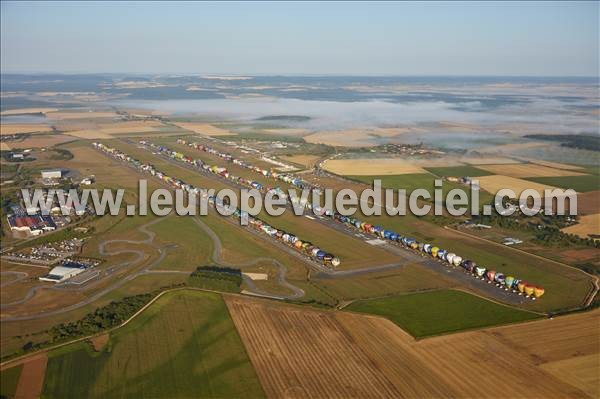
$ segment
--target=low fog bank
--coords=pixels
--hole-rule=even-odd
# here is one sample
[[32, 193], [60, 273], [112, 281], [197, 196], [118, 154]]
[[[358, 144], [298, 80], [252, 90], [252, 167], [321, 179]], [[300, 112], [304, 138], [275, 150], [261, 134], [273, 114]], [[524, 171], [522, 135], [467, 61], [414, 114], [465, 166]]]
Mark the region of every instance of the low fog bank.
[[198, 116], [242, 122], [254, 122], [257, 118], [280, 115], [300, 115], [310, 117], [308, 121], [296, 121], [278, 120], [276, 124], [292, 127], [300, 127], [315, 131], [322, 130], [333, 130], [365, 127], [422, 126], [441, 122], [466, 123], [479, 127], [483, 130], [507, 129], [517, 133], [523, 128], [523, 133], [539, 132], [552, 133], [597, 133], [600, 127], [597, 105], [584, 101], [564, 101], [553, 98], [531, 99], [526, 103], [508, 104], [489, 110], [479, 100], [460, 103], [439, 101], [405, 102], [401, 103], [378, 100], [355, 102], [323, 101], [291, 99], [267, 97], [246, 98], [175, 100], [119, 100], [114, 105], [133, 108], [143, 108], [164, 111], [176, 116]]

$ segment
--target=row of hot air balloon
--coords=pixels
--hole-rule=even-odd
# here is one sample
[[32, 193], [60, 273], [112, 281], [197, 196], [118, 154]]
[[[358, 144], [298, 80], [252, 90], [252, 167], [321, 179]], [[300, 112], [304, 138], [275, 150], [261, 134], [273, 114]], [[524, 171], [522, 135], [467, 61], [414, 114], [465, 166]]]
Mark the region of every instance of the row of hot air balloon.
[[544, 288], [519, 279], [494, 270], [489, 270], [482, 266], [478, 266], [473, 260], [465, 260], [460, 256], [447, 250], [440, 248], [428, 243], [420, 243], [416, 239], [404, 236], [393, 231], [384, 229], [383, 227], [364, 222], [352, 217], [342, 215], [336, 212], [332, 217], [338, 221], [361, 231], [372, 234], [384, 239], [399, 243], [406, 247], [425, 254], [454, 266], [461, 267], [468, 272], [481, 279], [497, 285], [497, 286], [506, 290], [510, 290], [534, 299], [541, 297], [545, 292]]
[[341, 262], [340, 259], [333, 255], [324, 251], [307, 241], [302, 241], [297, 237], [282, 230], [279, 230], [266, 224], [259, 219], [248, 216], [250, 225], [254, 227], [255, 229], [260, 230], [286, 244], [326, 264], [329, 264], [334, 267], [339, 266]]
[[301, 189], [307, 188], [308, 189], [319, 189], [316, 186], [296, 176], [290, 174], [282, 173], [254, 166], [241, 159], [235, 158], [230, 154], [219, 151], [207, 145], [194, 142], [188, 142], [183, 139], [178, 139], [177, 143], [189, 146], [197, 150], [206, 152], [217, 156], [229, 162], [231, 162], [241, 167], [248, 169], [265, 177], [272, 178], [292, 185]]
[[244, 186], [265, 192], [273, 191], [280, 195], [282, 198], [286, 198], [287, 194], [278, 187], [273, 188], [265, 187], [259, 182], [236, 176], [230, 173], [226, 168], [215, 165], [210, 165], [199, 159], [195, 159], [173, 150], [165, 146], [155, 144], [144, 140], [140, 140], [139, 143], [144, 146], [163, 154], [177, 161], [185, 163], [214, 174]]
[[[293, 234], [274, 228], [258, 218], [253, 217], [242, 211], [236, 208], [232, 214], [232, 217], [241, 217], [243, 212], [245, 217], [247, 215], [250, 226], [263, 233], [275, 239], [284, 243], [298, 251], [303, 253], [315, 260], [327, 265], [335, 267], [339, 266], [341, 262], [339, 258], [332, 254], [328, 253], [313, 245], [308, 241], [302, 240]], [[151, 165], [142, 163], [123, 152], [100, 143], [95, 142], [91, 144], [96, 148], [110, 155], [116, 159], [127, 162], [138, 169], [172, 185], [174, 187], [183, 189], [190, 195], [198, 195], [202, 192], [197, 188], [180, 180], [172, 178], [155, 168]], [[224, 205], [221, 199], [215, 196], [209, 196], [208, 199], [209, 204], [216, 207], [223, 207]]]
[[[331, 217], [335, 220], [363, 231], [394, 242], [398, 242], [406, 247], [426, 253], [436, 258], [455, 266], [460, 266], [480, 279], [487, 281], [505, 289], [514, 291], [532, 298], [539, 298], [545, 293], [544, 288], [518, 279], [512, 276], [505, 276], [502, 272], [498, 272], [481, 267], [475, 267], [475, 262], [467, 260], [456, 254], [429, 244], [416, 242], [417, 240], [383, 228], [383, 227], [364, 222], [352, 217], [344, 216], [332, 210], [319, 207], [312, 208], [310, 201], [303, 205], [317, 214]], [[265, 176], [272, 176], [271, 172], [264, 173], [260, 169], [251, 167], [247, 164], [234, 158], [228, 154], [218, 152], [210, 147], [194, 143], [188, 145], [219, 156], [224, 159], [231, 160], [237, 164], [245, 166]], [[141, 144], [148, 145], [162, 152], [166, 152], [171, 157], [190, 163], [203, 162], [199, 160], [195, 161], [163, 146], [159, 146], [140, 140]], [[242, 184], [246, 183], [243, 178], [239, 178], [225, 173], [227, 169], [211, 166], [209, 170], [214, 173]], [[339, 258], [330, 263], [334, 266], [339, 265]], [[185, 140], [178, 139], [179, 144], [186, 144]], [[293, 179], [291, 175], [287, 175]]]

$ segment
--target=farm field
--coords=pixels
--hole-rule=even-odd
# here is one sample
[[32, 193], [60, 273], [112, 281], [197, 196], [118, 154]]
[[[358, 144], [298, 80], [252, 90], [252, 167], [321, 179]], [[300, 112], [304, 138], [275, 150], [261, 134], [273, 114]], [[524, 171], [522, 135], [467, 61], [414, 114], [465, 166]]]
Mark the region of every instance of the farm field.
[[27, 148], [31, 148], [50, 147], [66, 143], [67, 142], [76, 140], [76, 138], [71, 137], [67, 135], [59, 134], [36, 134], [19, 141], [10, 142], [11, 149]]
[[142, 133], [152, 133], [159, 132], [163, 126], [160, 122], [152, 121], [130, 121], [126, 122], [121, 122], [93, 124], [95, 126], [85, 129], [74, 129], [69, 128], [69, 125], [61, 126], [62, 129], [66, 130], [64, 134], [78, 138], [87, 139], [110, 139], [114, 136]]
[[578, 193], [578, 214], [592, 214], [600, 212], [600, 191], [597, 190], [584, 193]]
[[50, 132], [53, 130], [50, 125], [42, 124], [28, 124], [24, 123], [20, 124], [14, 123], [16, 124], [0, 123], [0, 135], [9, 135], [23, 133], [37, 133]]
[[581, 216], [577, 224], [562, 229], [563, 232], [571, 234], [575, 234], [583, 238], [589, 238], [590, 235], [600, 235], [600, 214], [593, 214], [589, 215]]
[[557, 187], [551, 185], [538, 183], [518, 178], [502, 175], [491, 175], [489, 176], [482, 176], [478, 178], [479, 182], [481, 188], [490, 193], [494, 194], [503, 189], [512, 189], [515, 193], [517, 197], [521, 194], [521, 192], [527, 189], [532, 189], [537, 191], [543, 199], [545, 189], [553, 189]]
[[546, 184], [565, 189], [573, 189], [579, 193], [584, 193], [600, 190], [600, 175], [588, 175], [582, 174], [577, 176], [559, 177], [546, 177], [528, 178], [527, 180], [542, 184]]
[[79, 110], [62, 110], [47, 112], [46, 115], [47, 118], [60, 121], [64, 120], [85, 119], [112, 118], [119, 117], [116, 113], [112, 111], [94, 111], [87, 109], [83, 109]]
[[351, 175], [369, 176], [374, 175], [393, 175], [414, 174], [423, 173], [424, 171], [421, 167], [401, 158], [381, 158], [377, 159], [340, 159], [328, 160], [323, 164], [323, 168], [328, 171], [342, 176]]
[[531, 163], [557, 169], [572, 170], [580, 171], [584, 170], [584, 168], [580, 166], [561, 163], [541, 160], [533, 159], [528, 159], [527, 161]]
[[396, 137], [402, 134], [421, 130], [417, 128], [376, 128], [358, 129], [360, 128], [330, 131], [319, 131], [305, 136], [304, 140], [309, 143], [313, 143], [324, 144], [336, 147], [359, 147], [376, 145], [383, 141]]
[[[598, 375], [590, 377], [588, 355], [598, 355], [598, 332], [595, 326], [599, 313], [575, 315], [523, 324], [455, 334], [416, 341], [392, 322], [383, 318], [347, 312], [317, 311], [264, 301], [227, 296], [226, 300], [229, 310], [267, 395], [271, 397], [313, 397], [317, 396], [350, 397], [377, 397], [386, 396], [415, 398], [432, 397], [496, 397], [498, 392], [481, 383], [481, 378], [462, 378], [457, 381], [457, 370], [477, 370], [478, 376], [501, 382], [503, 391], [520, 393], [525, 396], [551, 398], [574, 397], [582, 398], [595, 397], [592, 383], [598, 383]], [[583, 383], [576, 378], [565, 381], [546, 371], [543, 365], [552, 359], [543, 355], [555, 352], [557, 360], [568, 358], [582, 358], [584, 364], [572, 373], [578, 376], [582, 374], [588, 377]], [[585, 342], [574, 338], [578, 327], [582, 329]], [[544, 341], [552, 342], [553, 346], [544, 346]]]
[[547, 166], [532, 164], [495, 164], [490, 165], [485, 165], [478, 167], [495, 175], [504, 175], [517, 178], [547, 178], [554, 177], [577, 176], [585, 176], [585, 174], [577, 171], [565, 169], [560, 169]]
[[435, 167], [426, 167], [425, 169], [429, 172], [437, 176], [442, 177], [446, 176], [461, 177], [474, 177], [490, 175], [491, 173], [479, 167], [475, 167], [466, 165], [465, 166]]
[[[434, 188], [434, 182], [437, 178], [429, 173], [412, 173], [410, 174], [394, 175], [360, 176], [356, 175], [347, 177], [353, 180], [361, 182], [373, 186], [373, 179], [380, 179], [383, 188], [400, 189], [405, 189], [408, 197], [412, 191], [419, 189], [425, 189], [429, 191], [432, 197], [431, 201], [433, 200]], [[443, 183], [442, 190], [444, 201], [448, 192], [455, 188], [463, 189], [470, 196], [470, 187], [465, 185], [445, 181]], [[479, 197], [480, 205], [488, 203], [493, 200], [493, 196], [489, 192], [479, 191]]]
[[233, 320], [240, 334], [253, 365], [268, 397], [391, 397], [399, 397], [399, 391], [378, 369], [363, 352], [359, 343], [351, 342], [337, 321], [334, 313], [309, 310], [279, 305], [257, 300], [250, 300], [226, 296], [226, 302]]
[[315, 164], [321, 157], [317, 155], [303, 154], [298, 154], [294, 155], [279, 156], [283, 161], [290, 162], [309, 168], [313, 167]]
[[102, 351], [96, 353], [86, 341], [50, 352], [43, 394], [47, 398], [82, 397], [122, 397], [126, 396], [149, 397], [263, 397], [263, 391], [220, 295], [205, 292], [185, 290], [165, 294], [129, 324], [112, 332], [108, 343]]
[[220, 137], [221, 136], [231, 136], [236, 134], [231, 132], [230, 131], [207, 123], [185, 122], [174, 122], [173, 124], [183, 129], [188, 130], [201, 135]]
[[363, 300], [354, 302], [346, 308], [347, 310], [377, 315], [386, 317], [417, 338], [495, 325], [525, 321], [539, 318], [539, 315], [501, 305], [462, 291], [452, 290], [440, 290], [427, 292], [393, 296], [377, 299]]
[[478, 166], [482, 165], [499, 164], [518, 164], [521, 162], [512, 158], [496, 156], [485, 156], [481, 157], [475, 156], [466, 156], [460, 160], [468, 164]]
[[53, 112], [58, 111], [58, 108], [17, 108], [19, 109], [15, 109], [5, 110], [1, 112], [0, 111], [0, 116], [20, 115], [33, 114], [46, 114], [49, 112]]
[[0, 371], [0, 396], [7, 398], [14, 397], [17, 387], [23, 366], [23, 365], [17, 366]]

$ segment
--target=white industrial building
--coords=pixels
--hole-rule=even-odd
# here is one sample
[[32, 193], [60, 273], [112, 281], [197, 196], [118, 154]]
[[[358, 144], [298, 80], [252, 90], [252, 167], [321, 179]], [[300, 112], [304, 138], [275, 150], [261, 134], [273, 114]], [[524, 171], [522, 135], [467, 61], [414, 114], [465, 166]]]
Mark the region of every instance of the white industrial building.
[[79, 274], [86, 270], [83, 268], [74, 268], [61, 266], [57, 266], [50, 270], [49, 274], [45, 276], [39, 277], [39, 281], [46, 281], [58, 283]]
[[62, 171], [59, 169], [50, 169], [48, 170], [43, 170], [41, 171], [41, 175], [43, 179], [60, 179], [62, 176]]

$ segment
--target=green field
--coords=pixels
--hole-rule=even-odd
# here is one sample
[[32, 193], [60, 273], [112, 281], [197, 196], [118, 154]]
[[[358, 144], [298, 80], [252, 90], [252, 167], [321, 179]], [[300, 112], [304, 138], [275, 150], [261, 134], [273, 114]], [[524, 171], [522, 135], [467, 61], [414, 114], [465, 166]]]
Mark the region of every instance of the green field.
[[594, 175], [582, 175], [580, 176], [545, 177], [531, 178], [526, 178], [526, 180], [549, 185], [565, 189], [573, 189], [577, 192], [586, 192], [600, 190], [600, 176]]
[[442, 275], [416, 264], [410, 264], [396, 270], [335, 279], [312, 279], [313, 284], [323, 289], [329, 294], [339, 300], [364, 299], [424, 290], [447, 288], [453, 284], [451, 280], [447, 279]]
[[501, 305], [461, 291], [451, 290], [441, 290], [428, 292], [395, 296], [379, 299], [367, 300], [354, 302], [345, 309], [358, 312], [380, 315], [389, 319], [415, 337], [419, 338], [470, 329], [524, 321], [539, 318], [539, 315]]
[[428, 167], [424, 169], [437, 176], [444, 177], [442, 176], [465, 177], [471, 177], [486, 176], [494, 174], [492, 173], [472, 166], [464, 165], [465, 166], [443, 167]]
[[14, 397], [19, 379], [23, 366], [19, 365], [4, 370], [0, 372], [0, 396], [3, 398], [10, 398]]
[[112, 333], [108, 344], [99, 352], [95, 352], [89, 343], [83, 342], [71, 345], [50, 353], [43, 395], [49, 398], [82, 397], [100, 397], [104, 398], [123, 397], [207, 397], [218, 398], [241, 397], [264, 397], [263, 391], [240, 338], [230, 318], [225, 303], [219, 294], [187, 290], [167, 293], [130, 323]]
[[165, 242], [173, 246], [168, 250], [166, 258], [154, 268], [157, 269], [192, 271], [197, 267], [210, 261], [213, 248], [213, 244], [211, 238], [197, 226], [192, 217], [188, 216], [165, 218], [160, 222], [149, 227], [149, 229], [157, 234], [158, 240]]

